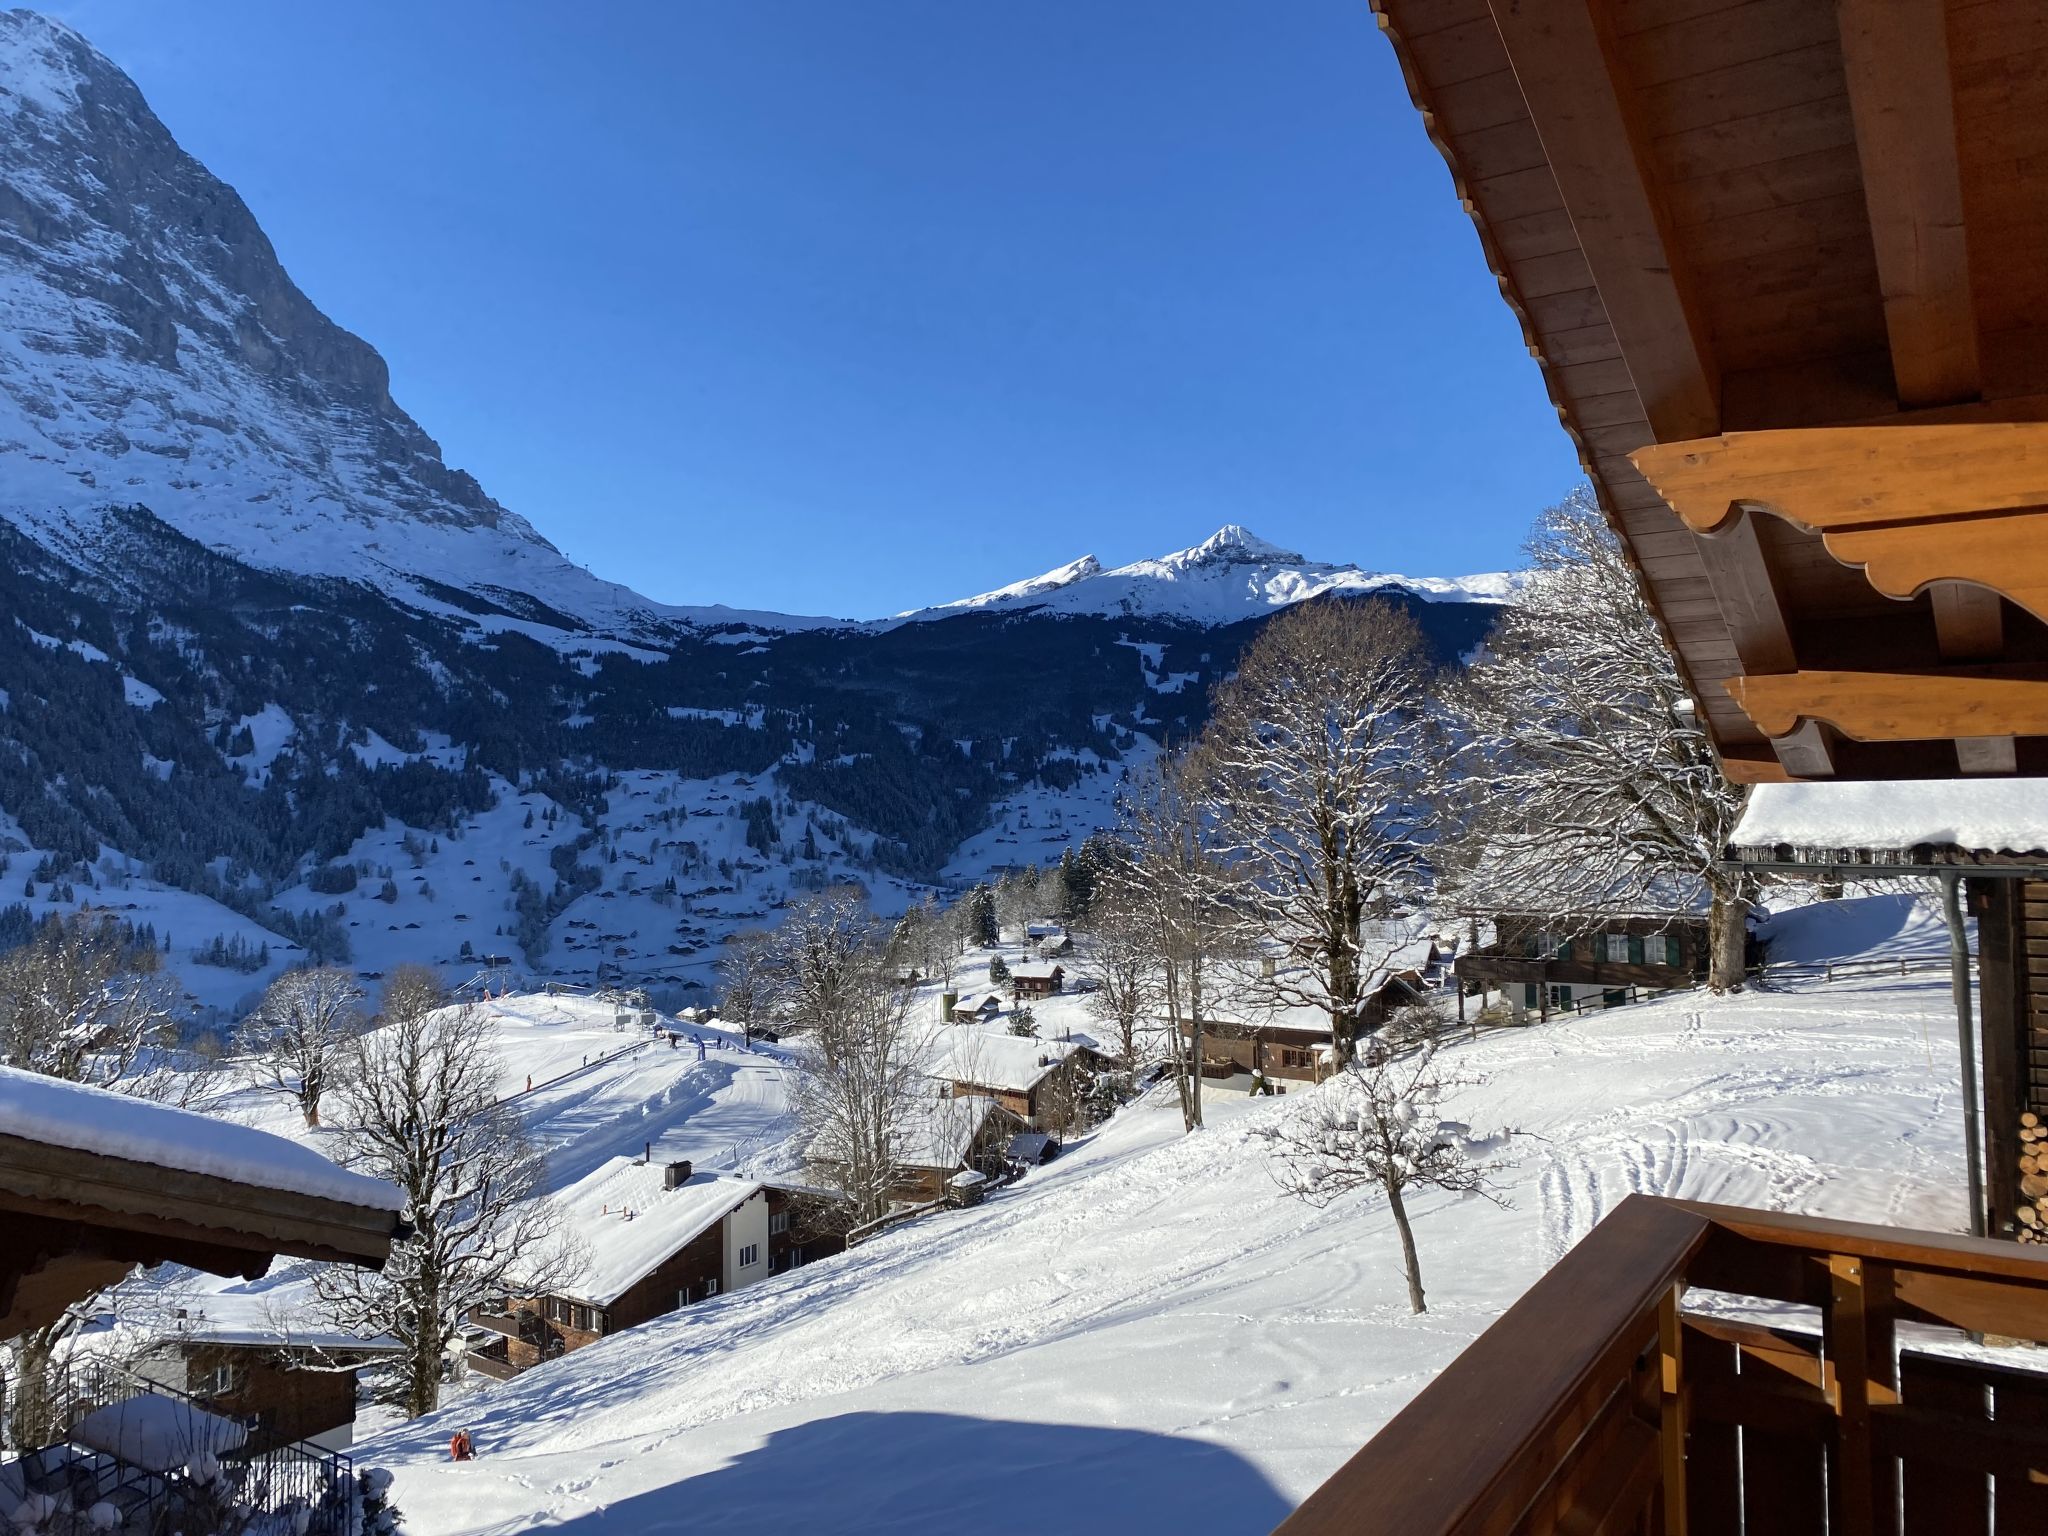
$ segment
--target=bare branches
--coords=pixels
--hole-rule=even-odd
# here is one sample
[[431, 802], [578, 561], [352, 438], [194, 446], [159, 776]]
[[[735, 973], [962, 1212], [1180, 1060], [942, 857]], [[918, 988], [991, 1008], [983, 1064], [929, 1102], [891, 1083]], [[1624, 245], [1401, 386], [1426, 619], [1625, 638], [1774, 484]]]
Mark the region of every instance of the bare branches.
[[1401, 1058], [1383, 1049], [1370, 1049], [1308, 1095], [1300, 1107], [1258, 1130], [1273, 1152], [1275, 1176], [1288, 1193], [1320, 1208], [1364, 1188], [1385, 1193], [1401, 1240], [1411, 1306], [1416, 1313], [1426, 1310], [1417, 1253], [1403, 1196], [1416, 1188], [1475, 1193], [1504, 1204], [1489, 1184], [1500, 1163], [1473, 1161], [1459, 1132], [1437, 1118], [1444, 1097], [1471, 1082], [1441, 1073], [1434, 1044], [1428, 1043]]
[[110, 914], [85, 910], [43, 924], [29, 943], [0, 956], [0, 1064], [63, 1079], [114, 1087], [156, 1098], [149, 1082], [158, 1050], [173, 1042], [172, 1012], [175, 990], [160, 970], [156, 950], [127, 941]]
[[1544, 514], [1530, 548], [1536, 573], [1519, 602], [1507, 609], [1486, 650], [1453, 694], [1464, 734], [1443, 794], [1448, 816], [1464, 827], [1468, 861], [1454, 876], [1461, 904], [1469, 909], [1535, 915], [1569, 925], [1612, 910], [1682, 911], [1706, 892], [1715, 902], [1716, 986], [1739, 986], [1747, 887], [1715, 865], [1741, 807], [1741, 792], [1724, 782], [1696, 713], [1620, 547], [1584, 491]]
[[1309, 1006], [1327, 1013], [1340, 1059], [1350, 1054], [1375, 973], [1393, 952], [1369, 919], [1417, 893], [1428, 836], [1424, 821], [1428, 740], [1422, 716], [1427, 665], [1419, 628], [1407, 614], [1382, 602], [1301, 604], [1271, 621], [1246, 653], [1236, 679], [1222, 688], [1194, 759], [1203, 798], [1213, 803], [1216, 855], [1243, 874], [1242, 911], [1261, 937], [1297, 963], [1275, 967], [1260, 989], [1281, 1006]]
[[[468, 1004], [422, 1011], [404, 1007], [380, 1029], [359, 1039], [341, 1096], [348, 1126], [343, 1139], [345, 1165], [398, 1185], [414, 1235], [395, 1246], [382, 1274], [333, 1265], [317, 1273], [319, 1293], [338, 1321], [352, 1332], [395, 1334], [408, 1348], [396, 1374], [396, 1398], [411, 1415], [430, 1411], [437, 1403], [443, 1361], [467, 1313], [516, 1279], [524, 1286], [544, 1288], [567, 1277], [575, 1258], [561, 1239], [560, 1209], [541, 1194], [545, 1160], [528, 1139], [514, 1110], [498, 1104], [495, 1029], [486, 1010]], [[420, 1000], [423, 993], [387, 998], [387, 1009]]]
[[309, 1128], [319, 1126], [322, 1097], [339, 1084], [364, 1021], [360, 1006], [364, 994], [351, 972], [337, 968], [308, 968], [285, 972], [267, 990], [260, 1006], [239, 1030], [244, 1073], [254, 1087], [290, 1097], [299, 1107]]

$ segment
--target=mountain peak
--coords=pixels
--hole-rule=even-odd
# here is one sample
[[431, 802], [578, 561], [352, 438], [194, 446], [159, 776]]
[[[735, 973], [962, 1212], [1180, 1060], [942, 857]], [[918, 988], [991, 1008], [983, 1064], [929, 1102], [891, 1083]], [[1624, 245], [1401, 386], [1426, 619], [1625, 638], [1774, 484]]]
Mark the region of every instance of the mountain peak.
[[1305, 563], [1302, 555], [1261, 539], [1240, 524], [1230, 523], [1223, 526], [1198, 545], [1165, 558], [1167, 562], [1209, 563], [1281, 562], [1298, 564]]

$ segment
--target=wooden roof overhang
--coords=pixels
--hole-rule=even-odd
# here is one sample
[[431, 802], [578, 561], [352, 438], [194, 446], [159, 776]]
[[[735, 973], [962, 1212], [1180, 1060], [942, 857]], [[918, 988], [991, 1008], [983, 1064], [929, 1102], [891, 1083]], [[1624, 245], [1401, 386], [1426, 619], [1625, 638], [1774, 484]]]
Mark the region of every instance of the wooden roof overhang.
[[117, 1281], [138, 1265], [176, 1262], [217, 1274], [259, 1278], [279, 1254], [381, 1268], [404, 1226], [392, 1211], [147, 1164], [10, 1135], [0, 1137], [0, 1341], [53, 1321], [68, 1307]]
[[1902, 778], [2048, 771], [2048, 5], [2019, 0], [1373, 0], [1377, 13], [1605, 512], [1627, 546], [1731, 779]]

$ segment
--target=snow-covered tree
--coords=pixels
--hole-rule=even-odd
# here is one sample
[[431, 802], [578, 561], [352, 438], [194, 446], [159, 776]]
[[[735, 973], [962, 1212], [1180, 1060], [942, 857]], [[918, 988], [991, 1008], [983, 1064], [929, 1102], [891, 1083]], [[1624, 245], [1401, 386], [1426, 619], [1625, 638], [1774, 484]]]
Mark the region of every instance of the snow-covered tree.
[[1270, 621], [1245, 653], [1236, 677], [1221, 688], [1198, 754], [1199, 794], [1215, 804], [1216, 854], [1244, 877], [1242, 911], [1270, 951], [1291, 957], [1260, 982], [1271, 1003], [1316, 1008], [1328, 1015], [1339, 1057], [1350, 1056], [1371, 979], [1395, 947], [1370, 919], [1415, 894], [1428, 837], [1423, 821], [1429, 775], [1423, 705], [1428, 666], [1419, 628], [1407, 613], [1382, 602], [1301, 604]]
[[988, 980], [991, 986], [1000, 986], [1010, 981], [1012, 972], [1000, 953], [991, 957], [987, 970]]
[[750, 1045], [755, 1028], [767, 1023], [772, 1015], [775, 980], [774, 970], [775, 936], [768, 930], [752, 929], [735, 932], [722, 948], [716, 969], [721, 983], [720, 1017], [741, 1026]]
[[0, 1064], [53, 1077], [161, 1097], [170, 1085], [156, 1051], [174, 1040], [172, 1009], [176, 993], [153, 946], [131, 943], [110, 913], [85, 910], [41, 923], [28, 943], [0, 955]]
[[843, 989], [864, 983], [866, 970], [879, 965], [882, 942], [878, 924], [860, 889], [844, 885], [809, 897], [792, 907], [776, 931], [768, 965], [776, 1012], [798, 1027], [816, 1027], [837, 1015]]
[[352, 973], [335, 967], [290, 970], [272, 982], [256, 1011], [242, 1024], [239, 1035], [244, 1073], [255, 1087], [289, 1097], [297, 1104], [308, 1127], [319, 1127], [321, 1100], [338, 1083], [364, 1022], [360, 1005], [365, 995]]
[[1400, 1059], [1374, 1043], [1306, 1096], [1282, 1118], [1257, 1129], [1272, 1151], [1274, 1171], [1284, 1191], [1320, 1208], [1361, 1189], [1376, 1189], [1386, 1197], [1400, 1242], [1411, 1308], [1416, 1314], [1426, 1310], [1418, 1255], [1405, 1197], [1409, 1191], [1427, 1189], [1476, 1193], [1502, 1204], [1488, 1185], [1499, 1164], [1474, 1160], [1466, 1151], [1461, 1128], [1447, 1127], [1438, 1116], [1444, 1097], [1465, 1083], [1440, 1072], [1434, 1043], [1428, 1043]]
[[498, 1102], [499, 1063], [495, 1029], [488, 1011], [475, 1005], [395, 1009], [387, 994], [384, 1025], [356, 1041], [350, 1068], [340, 1089], [343, 1164], [395, 1184], [403, 1193], [410, 1236], [395, 1245], [381, 1273], [336, 1265], [317, 1271], [318, 1294], [337, 1323], [354, 1333], [390, 1333], [406, 1347], [391, 1373], [388, 1398], [414, 1417], [437, 1406], [444, 1362], [470, 1311], [516, 1283], [523, 1289], [546, 1290], [572, 1274], [577, 1257], [563, 1239], [559, 1208], [541, 1194], [546, 1157], [529, 1141], [516, 1111]]
[[1621, 547], [1584, 488], [1542, 516], [1530, 546], [1534, 576], [1517, 602], [1507, 606], [1484, 652], [1453, 693], [1463, 737], [1443, 799], [1458, 824], [1465, 864], [1452, 873], [1459, 900], [1469, 908], [1546, 918], [1565, 930], [1613, 909], [1671, 911], [1702, 887], [1710, 902], [1710, 985], [1724, 991], [1742, 985], [1747, 914], [1755, 893], [1751, 877], [1722, 869], [1717, 862], [1738, 818], [1743, 794], [1724, 780], [1701, 722]]

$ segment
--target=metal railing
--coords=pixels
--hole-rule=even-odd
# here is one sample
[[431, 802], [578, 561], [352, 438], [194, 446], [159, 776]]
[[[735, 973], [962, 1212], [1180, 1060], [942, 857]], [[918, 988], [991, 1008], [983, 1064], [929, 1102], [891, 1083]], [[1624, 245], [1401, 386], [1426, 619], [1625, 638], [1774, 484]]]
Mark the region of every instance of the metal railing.
[[[58, 1363], [31, 1381], [11, 1374], [4, 1439], [25, 1492], [49, 1495], [57, 1507], [83, 1518], [98, 1504], [113, 1511], [120, 1532], [155, 1533], [202, 1527], [212, 1511], [246, 1507], [253, 1514], [289, 1516], [305, 1511], [307, 1536], [348, 1536], [355, 1478], [351, 1456], [301, 1443], [267, 1441], [261, 1416], [227, 1412], [217, 1399], [195, 1395], [148, 1379], [112, 1360], [88, 1358]], [[187, 1463], [169, 1470], [137, 1466], [107, 1452], [73, 1442], [74, 1430], [90, 1415], [146, 1396], [167, 1399], [201, 1413], [240, 1424], [248, 1434], [242, 1445], [215, 1454], [196, 1444]]]

